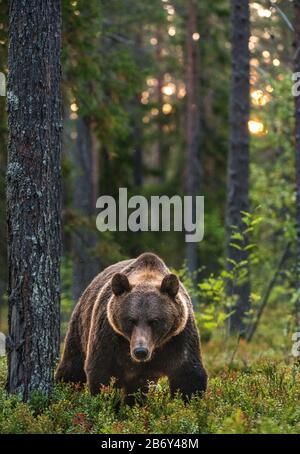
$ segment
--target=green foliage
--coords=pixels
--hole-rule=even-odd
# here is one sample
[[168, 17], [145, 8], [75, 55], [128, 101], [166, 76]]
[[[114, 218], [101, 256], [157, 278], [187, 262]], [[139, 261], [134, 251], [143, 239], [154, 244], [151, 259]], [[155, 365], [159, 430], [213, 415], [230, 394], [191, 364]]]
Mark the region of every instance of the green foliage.
[[[223, 269], [220, 273], [215, 275], [211, 273], [208, 277], [203, 276], [204, 268], [199, 270], [197, 274], [201, 276], [196, 289], [193, 283], [193, 278], [184, 265], [177, 273], [195, 302], [195, 318], [203, 340], [209, 340], [218, 328], [224, 327], [226, 321], [233, 312], [236, 301], [236, 294], [228, 292], [228, 288], [233, 288], [237, 285], [241, 284], [247, 276], [249, 271], [250, 266], [252, 270], [259, 263], [258, 246], [254, 241], [256, 238], [256, 232], [263, 220], [259, 208], [252, 213], [242, 212], [244, 228], [240, 230], [236, 227], [232, 225], [231, 246], [243, 251], [249, 251], [248, 259], [238, 262], [227, 258], [230, 266]], [[258, 305], [261, 299], [260, 293], [252, 292], [251, 297], [252, 308], [247, 315], [247, 323], [251, 323]], [[196, 276], [194, 280], [198, 280]]]
[[[260, 72], [259, 82], [255, 88], [260, 89], [266, 94], [268, 85], [272, 89], [270, 100], [266, 105], [253, 107], [252, 116], [262, 122], [265, 127], [265, 132], [261, 135], [251, 137], [251, 154], [250, 183], [253, 206], [259, 206], [259, 214], [263, 219], [252, 234], [252, 242], [256, 245], [255, 254], [251, 263], [251, 272], [252, 288], [256, 296], [265, 294], [266, 288], [273, 276], [278, 263], [288, 242], [294, 243], [296, 235], [295, 228], [295, 173], [294, 100], [292, 94], [292, 75], [287, 63], [289, 56], [285, 52], [279, 57], [282, 64], [280, 69], [272, 69], [277, 73], [273, 75], [264, 71]], [[291, 316], [294, 312], [294, 306], [297, 296], [295, 290], [295, 247], [291, 246], [291, 251], [284, 265], [280, 271], [277, 281], [270, 298], [270, 303], [275, 311], [281, 304], [287, 308], [284, 317], [286, 327], [295, 323]], [[278, 37], [278, 27], [273, 27], [274, 34]], [[262, 48], [266, 48], [265, 42]]]
[[[230, 315], [228, 308], [232, 305], [232, 298], [228, 298], [226, 294], [226, 282], [223, 275], [215, 277], [211, 275], [207, 278], [203, 278], [195, 289], [193, 282], [192, 276], [188, 271], [186, 266], [183, 266], [182, 268], [175, 272], [182, 281], [191, 296], [196, 303], [195, 312], [195, 317], [198, 328], [201, 334], [201, 340], [208, 341], [217, 328], [223, 327], [226, 320]], [[201, 275], [201, 270], [198, 271]]]
[[116, 411], [116, 405], [120, 399], [119, 393], [110, 386], [103, 389], [98, 396], [92, 397], [86, 389], [79, 390], [72, 386], [60, 384], [56, 386], [52, 395], [47, 399], [41, 396], [35, 395], [29, 404], [24, 404], [15, 396], [8, 396], [3, 388], [3, 377], [5, 373], [5, 362], [1, 360], [0, 369], [1, 378], [0, 395], [0, 433], [66, 433], [70, 434], [79, 433], [107, 434], [130, 433], [174, 434], [225, 433], [300, 433], [299, 393], [300, 371], [296, 366], [292, 367], [268, 361], [258, 362], [255, 366], [237, 370], [226, 370], [210, 378], [209, 388], [203, 400], [195, 397], [186, 406], [179, 396], [170, 398], [167, 382], [163, 380], [156, 386], [151, 386], [146, 401], [140, 401], [137, 395], [137, 403], [134, 407], [122, 406]]
[[251, 269], [257, 264], [259, 259], [257, 250], [259, 245], [255, 242], [256, 238], [255, 234], [259, 226], [263, 222], [263, 218], [260, 214], [260, 206], [253, 213], [245, 212], [241, 212], [243, 227], [241, 230], [236, 226], [231, 226], [232, 230], [231, 237], [230, 246], [237, 249], [245, 254], [246, 259], [238, 262], [232, 259], [227, 258], [228, 265], [227, 269], [222, 272], [222, 276], [226, 278], [233, 286], [240, 285], [247, 279], [250, 267]]
[[73, 302], [71, 294], [72, 270], [72, 265], [71, 261], [64, 257], [61, 264], [61, 279], [62, 283], [61, 298], [61, 334], [63, 338], [66, 333], [68, 324], [71, 314], [73, 307]]
[[293, 218], [295, 213], [294, 203], [295, 199], [295, 192], [294, 183], [295, 179], [294, 156], [295, 141], [292, 133], [294, 129], [294, 120], [293, 116], [294, 106], [294, 100], [292, 96], [292, 84], [291, 73], [287, 73], [282, 80], [275, 80], [271, 83], [273, 87], [272, 98], [269, 104], [257, 112], [257, 117], [265, 124], [268, 134], [252, 140], [252, 159], [251, 170], [252, 196], [254, 203], [260, 206], [261, 213], [266, 223], [263, 230], [259, 232], [263, 241], [269, 243], [272, 236], [273, 249], [284, 240], [290, 239], [295, 237]]

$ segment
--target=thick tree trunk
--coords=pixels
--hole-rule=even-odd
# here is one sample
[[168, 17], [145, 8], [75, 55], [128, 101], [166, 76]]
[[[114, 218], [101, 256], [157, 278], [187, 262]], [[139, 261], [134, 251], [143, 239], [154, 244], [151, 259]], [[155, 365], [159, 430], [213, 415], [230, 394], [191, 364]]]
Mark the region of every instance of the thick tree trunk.
[[[197, 8], [194, 0], [188, 0], [188, 7], [187, 30], [187, 72], [186, 76], [187, 82], [187, 109], [186, 138], [186, 187], [187, 195], [192, 196], [195, 203], [195, 196], [199, 195], [201, 174], [200, 169], [200, 127], [199, 72], [199, 54], [198, 50], [199, 42], [193, 39], [193, 35], [197, 30]], [[186, 245], [186, 254], [188, 270], [192, 273], [195, 273], [198, 267], [197, 243], [193, 242]]]
[[[241, 211], [249, 211], [248, 179], [249, 173], [249, 138], [248, 125], [250, 108], [249, 93], [250, 88], [249, 61], [249, 52], [250, 16], [248, 1], [231, 0], [232, 46], [232, 70], [230, 120], [231, 135], [230, 140], [230, 149], [228, 169], [227, 227], [227, 257], [238, 264], [242, 261], [248, 259], [248, 251], [240, 250], [230, 245], [231, 241], [232, 225], [236, 226], [241, 232], [244, 228]], [[246, 311], [249, 310], [250, 283], [249, 276], [240, 284], [227, 286], [229, 293], [237, 295], [237, 302], [234, 313], [230, 319], [230, 330], [242, 332], [245, 328], [243, 320]], [[232, 269], [232, 264], [228, 261], [228, 267]]]
[[77, 300], [90, 282], [100, 270], [100, 265], [95, 256], [94, 250], [97, 240], [96, 226], [92, 223], [92, 217], [96, 212], [96, 201], [98, 185], [98, 170], [97, 151], [94, 146], [91, 128], [91, 123], [89, 119], [85, 117], [77, 119], [77, 142], [72, 155], [75, 174], [73, 192], [73, 208], [80, 217], [80, 221], [74, 229], [72, 237], [73, 273], [72, 294], [75, 301]]
[[[297, 241], [297, 289], [300, 295], [300, 95], [295, 97], [295, 111], [296, 133], [296, 219]], [[296, 48], [294, 64], [294, 69], [295, 73], [300, 73], [300, 0], [294, 0], [294, 4], [295, 18], [294, 22], [295, 30], [295, 48]], [[296, 322], [299, 327], [300, 325], [300, 296], [297, 298], [295, 310], [296, 314]]]
[[8, 63], [9, 71], [7, 101], [8, 105], [9, 138], [8, 155], [7, 186], [8, 221], [9, 303], [9, 335], [7, 343], [8, 357], [8, 379], [7, 386], [9, 393], [21, 393], [23, 400], [28, 400], [32, 391], [40, 391], [48, 394], [52, 387], [54, 366], [59, 354], [60, 242], [60, 140], [62, 124], [60, 83], [61, 79], [60, 58], [61, 14], [59, 0], [28, 0], [24, 2], [12, 0], [10, 4], [9, 31], [9, 52]]

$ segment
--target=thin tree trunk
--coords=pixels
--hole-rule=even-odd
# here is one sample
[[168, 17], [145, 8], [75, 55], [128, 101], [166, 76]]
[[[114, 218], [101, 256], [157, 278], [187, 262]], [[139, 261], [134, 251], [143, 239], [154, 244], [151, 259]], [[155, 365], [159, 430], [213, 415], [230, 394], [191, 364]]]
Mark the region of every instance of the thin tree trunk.
[[156, 36], [157, 38], [156, 55], [156, 59], [158, 67], [157, 84], [157, 98], [159, 113], [157, 117], [157, 159], [159, 179], [162, 184], [164, 180], [164, 144], [163, 121], [163, 114], [162, 110], [163, 104], [163, 96], [164, 74], [162, 66], [162, 62], [163, 56], [162, 57], [163, 43], [163, 37], [161, 28], [159, 25]]
[[95, 276], [100, 269], [100, 265], [96, 259], [94, 250], [97, 240], [97, 235], [94, 224], [92, 225], [92, 217], [95, 213], [98, 181], [98, 168], [97, 151], [93, 142], [90, 120], [85, 117], [81, 118], [79, 117], [77, 121], [77, 142], [72, 156], [74, 164], [74, 168], [75, 174], [73, 192], [73, 208], [80, 217], [79, 225], [75, 227], [72, 237], [73, 269], [72, 296], [75, 301], [78, 299], [86, 287]]
[[142, 129], [140, 121], [140, 111], [139, 107], [140, 101], [140, 96], [138, 95], [134, 101], [133, 110], [134, 108], [133, 129], [134, 142], [133, 163], [133, 178], [135, 187], [139, 188], [143, 186], [143, 160], [142, 137]]
[[[242, 261], [248, 259], [247, 251], [238, 249], [230, 245], [231, 241], [232, 226], [236, 226], [241, 232], [245, 227], [242, 218], [241, 211], [249, 211], [248, 179], [249, 175], [249, 138], [248, 125], [250, 108], [249, 93], [250, 88], [249, 61], [249, 52], [250, 16], [248, 1], [231, 0], [232, 46], [232, 78], [231, 87], [230, 126], [231, 130], [228, 175], [227, 222], [227, 257], [238, 264]], [[237, 295], [237, 301], [234, 314], [230, 318], [230, 330], [243, 332], [245, 328], [244, 317], [250, 306], [250, 283], [249, 272], [247, 278], [241, 283], [227, 286], [229, 293]], [[228, 262], [229, 269], [232, 269], [232, 262]]]
[[291, 245], [290, 241], [286, 246], [283, 253], [281, 258], [271, 279], [268, 285], [264, 296], [260, 305], [255, 319], [253, 323], [248, 328], [246, 336], [246, 340], [249, 342], [251, 341], [257, 329], [262, 316], [265, 309], [269, 300], [271, 293], [275, 285], [280, 272], [285, 262], [288, 257]]
[[[297, 242], [297, 290], [300, 296], [300, 94], [295, 97], [295, 110], [296, 132], [296, 220]], [[294, 69], [295, 73], [300, 73], [300, 0], [294, 0], [294, 8], [295, 18], [294, 22], [295, 32], [295, 45], [296, 49], [294, 63]], [[296, 322], [297, 326], [300, 326], [300, 297], [299, 295], [296, 302], [295, 312], [296, 314]]]
[[[200, 125], [199, 72], [199, 62], [198, 41], [193, 39], [193, 35], [197, 30], [197, 9], [195, 0], [188, 0], [188, 7], [187, 30], [187, 72], [186, 76], [187, 82], [187, 96], [186, 151], [186, 185], [187, 195], [192, 196], [195, 203], [195, 196], [199, 195], [201, 174], [199, 152], [200, 154]], [[186, 253], [188, 270], [192, 273], [195, 273], [198, 267], [197, 242], [186, 244]]]
[[53, 381], [53, 369], [59, 353], [60, 243], [60, 140], [62, 124], [60, 83], [61, 79], [60, 64], [61, 13], [59, 0], [44, 1], [30, 0], [23, 2], [12, 0], [10, 4], [9, 29], [9, 54], [8, 61], [9, 73], [7, 93], [9, 134], [7, 179], [9, 281], [8, 285], [9, 301], [9, 336], [7, 341], [8, 359], [8, 379], [7, 386], [9, 393], [21, 393], [23, 400], [28, 400], [32, 391], [50, 392]]
[[[133, 153], [133, 179], [135, 187], [139, 188], [143, 186], [143, 147], [142, 138], [143, 140], [141, 117], [141, 112], [140, 93], [138, 93], [134, 96], [133, 103], [132, 128], [134, 148]], [[141, 61], [143, 62], [143, 35], [142, 31], [138, 31], [135, 37], [135, 57], [137, 63]]]

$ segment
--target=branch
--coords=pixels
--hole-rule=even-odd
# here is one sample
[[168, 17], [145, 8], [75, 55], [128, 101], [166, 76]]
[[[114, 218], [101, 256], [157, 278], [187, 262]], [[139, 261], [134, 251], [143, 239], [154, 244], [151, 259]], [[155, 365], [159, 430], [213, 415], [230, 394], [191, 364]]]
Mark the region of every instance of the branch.
[[254, 323], [250, 325], [250, 327], [246, 336], [246, 341], [250, 342], [257, 329], [260, 320], [264, 310], [268, 302], [270, 295], [275, 284], [280, 271], [288, 255], [291, 246], [291, 242], [288, 242], [280, 260], [273, 276], [267, 288], [265, 295], [259, 308], [258, 311], [256, 319]]
[[276, 3], [272, 3], [274, 2], [271, 0], [269, 0], [269, 2], [274, 9], [276, 9], [276, 10], [286, 24], [290, 30], [290, 31], [295, 32], [295, 30], [292, 24], [286, 15]]

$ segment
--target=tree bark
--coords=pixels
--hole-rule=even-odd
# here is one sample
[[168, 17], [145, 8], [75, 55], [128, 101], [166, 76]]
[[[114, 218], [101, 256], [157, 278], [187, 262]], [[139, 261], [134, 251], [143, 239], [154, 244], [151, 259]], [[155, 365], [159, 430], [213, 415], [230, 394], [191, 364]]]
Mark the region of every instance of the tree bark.
[[[200, 166], [200, 120], [199, 77], [199, 60], [198, 41], [193, 39], [193, 33], [197, 32], [197, 9], [195, 0], [188, 0], [188, 6], [187, 29], [187, 71], [186, 75], [187, 95], [187, 111], [186, 134], [186, 191], [188, 196], [193, 196], [193, 202], [195, 202], [195, 197], [199, 195], [201, 175]], [[195, 273], [198, 267], [197, 244], [196, 242], [186, 244], [186, 254], [188, 270], [192, 273]], [[195, 204], [193, 204], [193, 212], [195, 213]]]
[[9, 26], [9, 47], [8, 64], [9, 70], [7, 99], [9, 132], [7, 182], [8, 257], [9, 267], [9, 336], [7, 341], [8, 361], [8, 375], [7, 388], [10, 393], [19, 393], [26, 402], [34, 390], [48, 394], [52, 388], [54, 367], [59, 354], [60, 310], [59, 306], [60, 290], [60, 159], [62, 121], [61, 117], [60, 68], [61, 14], [59, 0], [28, 0], [24, 2], [13, 0], [10, 3]]
[[[297, 288], [298, 294], [300, 295], [300, 95], [295, 97], [295, 112], [296, 134], [296, 221], [297, 243], [297, 251], [296, 249], [297, 257], [296, 262], [297, 274]], [[300, 73], [300, 0], [294, 0], [294, 10], [295, 46], [296, 50], [295, 54], [294, 63], [294, 73]], [[300, 326], [300, 297], [299, 295], [296, 302], [295, 310], [296, 316], [296, 322], [297, 326]]]
[[[133, 182], [135, 187], [138, 188], [143, 187], [143, 136], [141, 116], [141, 93], [136, 93], [133, 98], [132, 105], [132, 124], [133, 150]], [[134, 44], [134, 48], [136, 64], [142, 68], [144, 59], [143, 52], [143, 31], [139, 30], [135, 35]]]
[[[242, 218], [241, 211], [249, 211], [249, 182], [249, 138], [248, 125], [250, 109], [249, 93], [250, 89], [249, 49], [250, 25], [249, 1], [231, 0], [232, 46], [232, 71], [230, 117], [230, 129], [231, 127], [229, 162], [228, 167], [227, 225], [227, 257], [238, 264], [244, 260], [249, 260], [247, 251], [238, 249], [230, 245], [231, 241], [232, 226], [236, 226], [240, 232], [245, 228]], [[245, 328], [244, 321], [244, 315], [250, 307], [250, 283], [249, 272], [247, 277], [240, 285], [228, 284], [228, 293], [237, 295], [237, 301], [234, 314], [230, 318], [230, 330], [242, 332]], [[232, 270], [232, 263], [228, 262], [228, 267]]]
[[90, 282], [100, 270], [100, 264], [96, 258], [94, 249], [97, 242], [97, 235], [95, 225], [91, 223], [92, 217], [96, 212], [96, 203], [98, 184], [98, 166], [97, 151], [94, 146], [90, 119], [86, 117], [79, 117], [77, 121], [77, 142], [72, 155], [75, 174], [73, 190], [73, 205], [74, 209], [81, 219], [78, 225], [74, 229], [72, 238], [73, 271], [72, 294], [74, 301], [78, 300], [84, 290]]
[[133, 105], [133, 139], [134, 143], [133, 158], [133, 178], [134, 184], [136, 188], [141, 188], [143, 185], [143, 155], [142, 132], [141, 118], [140, 101], [140, 95], [137, 95], [134, 100]]
[[159, 182], [162, 183], [164, 182], [164, 143], [163, 119], [164, 115], [162, 111], [163, 105], [163, 88], [164, 82], [163, 59], [163, 36], [161, 26], [159, 26], [156, 35], [157, 40], [156, 51], [156, 60], [158, 68], [157, 81], [157, 100], [159, 113], [157, 117], [157, 161], [159, 178]]

